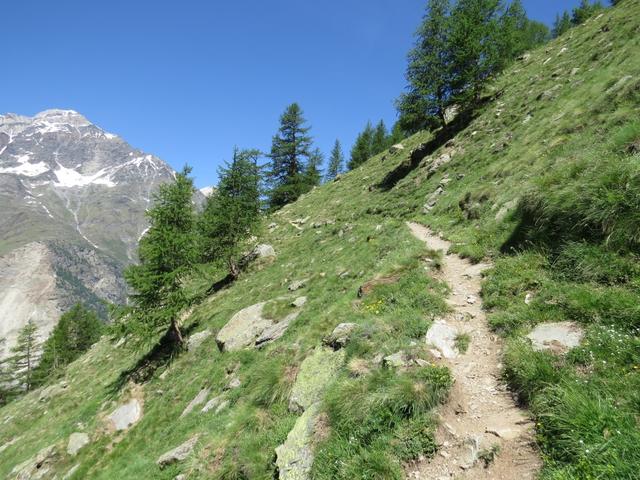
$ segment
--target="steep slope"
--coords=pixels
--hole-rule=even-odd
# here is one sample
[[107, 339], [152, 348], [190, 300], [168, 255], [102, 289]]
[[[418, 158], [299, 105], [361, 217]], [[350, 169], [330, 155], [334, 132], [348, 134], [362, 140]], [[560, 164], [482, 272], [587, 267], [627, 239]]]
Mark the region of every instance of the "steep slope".
[[[173, 173], [169, 166], [159, 159], [131, 147], [117, 136], [103, 131], [76, 112], [68, 110], [48, 110], [29, 118], [12, 114], [0, 116], [0, 201], [4, 207], [0, 211], [0, 303], [0, 330], [8, 340], [4, 346], [5, 354], [10, 349], [19, 330], [30, 318], [39, 326], [39, 335], [45, 339], [61, 313], [74, 303], [80, 300], [104, 311], [103, 301], [122, 302], [125, 298], [125, 287], [122, 277], [122, 267], [133, 260], [138, 240], [146, 227], [145, 211], [153, 190], [161, 183], [171, 180]], [[41, 289], [43, 281], [49, 288]]]
[[[627, 1], [520, 60], [489, 86], [484, 107], [470, 120], [458, 119], [457, 135], [421, 133], [403, 142], [405, 148], [374, 157], [363, 166], [315, 190], [267, 219], [259, 242], [273, 245], [277, 257], [256, 264], [235, 284], [207, 298], [184, 317], [191, 347], [169, 363], [135, 352], [123, 342], [102, 341], [68, 369], [65, 382], [31, 394], [0, 410], [0, 475], [66, 475], [70, 478], [225, 478], [308, 478], [331, 479], [420, 477], [429, 467], [431, 458], [449, 450], [436, 435], [437, 413], [452, 411], [446, 401], [456, 372], [439, 359], [448, 348], [438, 350], [424, 338], [432, 325], [453, 312], [445, 300], [461, 286], [443, 283], [439, 266], [447, 260], [412, 236], [404, 221], [424, 223], [451, 241], [451, 250], [475, 261], [490, 259], [495, 267], [484, 272], [482, 295], [490, 327], [504, 338], [504, 367], [503, 379], [535, 418], [537, 446], [545, 463], [539, 476], [551, 479], [634, 478], [640, 466], [638, 416], [640, 377], [637, 251], [640, 226], [637, 216], [639, 195], [640, 9], [638, 2]], [[486, 444], [470, 443], [470, 458], [456, 460], [452, 478], [500, 475], [500, 432]], [[538, 341], [533, 327], [566, 324], [581, 332], [577, 344], [565, 345], [561, 337]], [[204, 268], [190, 283], [190, 291], [202, 292], [223, 273]], [[476, 358], [485, 342], [470, 331], [452, 346], [461, 353], [463, 339], [468, 343], [467, 359]], [[79, 438], [89, 440], [78, 452], [67, 447]]]

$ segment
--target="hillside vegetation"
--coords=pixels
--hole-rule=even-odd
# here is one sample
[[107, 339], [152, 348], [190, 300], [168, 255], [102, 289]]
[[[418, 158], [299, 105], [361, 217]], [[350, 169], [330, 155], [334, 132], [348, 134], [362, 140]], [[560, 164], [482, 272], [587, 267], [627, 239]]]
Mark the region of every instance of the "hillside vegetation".
[[[183, 473], [189, 479], [273, 479], [276, 451], [300, 418], [314, 417], [315, 433], [308, 446], [315, 456], [310, 475], [316, 479], [402, 478], [407, 461], [436, 453], [434, 408], [445, 401], [453, 378], [431, 355], [423, 339], [432, 321], [449, 310], [446, 284], [437, 279], [440, 257], [411, 236], [405, 221], [421, 222], [451, 241], [453, 251], [474, 261], [493, 261], [494, 268], [486, 272], [482, 295], [492, 328], [505, 338], [504, 378], [535, 419], [538, 445], [544, 462], [542, 479], [636, 478], [640, 462], [640, 330], [640, 212], [640, 3], [625, 1], [520, 59], [486, 87], [482, 106], [471, 119], [461, 117], [443, 132], [417, 134], [403, 141], [403, 148], [378, 154], [356, 169], [312, 191], [265, 219], [258, 241], [273, 246], [277, 257], [255, 262], [233, 284], [205, 298], [182, 318], [184, 336], [201, 340], [170, 361], [161, 355], [147, 356], [122, 341], [102, 340], [68, 368], [63, 382], [33, 392], [0, 410], [0, 477], [14, 478], [22, 462], [40, 463], [31, 478], [93, 478], [172, 479]], [[282, 337], [263, 346], [221, 352], [215, 337], [238, 311], [264, 301], [263, 316], [276, 321], [298, 313]], [[537, 323], [575, 321], [585, 330], [582, 343], [564, 355], [534, 350], [525, 336]], [[138, 400], [143, 416], [129, 428], [116, 431], [107, 416], [132, 399]], [[190, 292], [202, 294], [226, 273], [203, 265], [189, 283]], [[339, 323], [357, 324], [343, 348], [323, 346], [323, 341]], [[161, 455], [194, 437], [193, 450], [184, 461], [156, 463]], [[66, 452], [70, 434], [84, 432], [90, 441], [74, 455]], [[291, 398], [291, 391], [309, 400], [302, 415]], [[405, 369], [383, 358], [403, 350]], [[200, 394], [204, 401], [185, 414], [186, 407]], [[211, 410], [201, 413], [206, 401], [216, 399]], [[290, 304], [303, 295], [307, 300], [301, 307]], [[475, 354], [472, 334], [467, 354]]]

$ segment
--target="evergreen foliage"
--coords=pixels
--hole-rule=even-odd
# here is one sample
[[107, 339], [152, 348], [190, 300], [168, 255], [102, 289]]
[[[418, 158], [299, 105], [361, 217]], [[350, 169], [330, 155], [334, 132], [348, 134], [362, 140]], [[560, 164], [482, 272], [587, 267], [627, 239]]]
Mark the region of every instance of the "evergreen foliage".
[[138, 254], [141, 263], [129, 267], [125, 272], [125, 278], [134, 292], [131, 297], [133, 305], [123, 319], [123, 326], [142, 340], [154, 340], [159, 332], [169, 329], [173, 340], [178, 344], [182, 342], [182, 336], [178, 324], [178, 313], [189, 303], [181, 287], [182, 283], [197, 259], [195, 227], [195, 214], [192, 199], [194, 191], [193, 181], [189, 176], [192, 168], [185, 166], [182, 172], [176, 174], [174, 182], [161, 185], [153, 200], [153, 206], [147, 213], [150, 224], [149, 230], [140, 240]]
[[34, 386], [34, 369], [36, 368], [40, 355], [40, 344], [37, 335], [37, 325], [30, 319], [20, 331], [18, 336], [16, 345], [11, 349], [12, 355], [9, 360], [12, 376], [12, 381], [15, 385], [16, 391], [28, 392], [32, 390]]
[[331, 152], [329, 162], [325, 179], [327, 181], [333, 180], [339, 174], [343, 171], [344, 165], [344, 156], [341, 145], [339, 140], [336, 140], [333, 148]]
[[311, 153], [304, 171], [304, 182], [306, 186], [310, 189], [316, 186], [320, 185], [322, 177], [321, 168], [320, 168], [325, 158], [319, 148], [315, 148]]
[[399, 123], [395, 125], [391, 133], [389, 133], [383, 120], [380, 120], [375, 129], [369, 121], [363, 131], [358, 135], [352, 148], [350, 160], [347, 168], [352, 169], [356, 168], [370, 158], [382, 152], [395, 143], [401, 141], [404, 136], [402, 129]]
[[34, 373], [34, 384], [40, 385], [48, 382], [50, 378], [55, 378], [63, 372], [65, 367], [90, 348], [100, 337], [104, 329], [103, 324], [96, 313], [79, 303], [61, 316], [59, 321], [51, 334], [44, 344], [41, 359]]
[[303, 116], [303, 112], [297, 102], [288, 106], [280, 118], [280, 126], [277, 134], [273, 136], [271, 151], [269, 155], [271, 160], [268, 173], [268, 181], [270, 188], [268, 195], [268, 202], [270, 209], [274, 210], [294, 201], [302, 194], [310, 190], [311, 186], [306, 183], [305, 173], [305, 167], [311, 155], [312, 138], [309, 134], [310, 127], [305, 126], [306, 122]]
[[399, 114], [399, 124], [406, 133], [413, 133], [421, 129], [432, 128], [444, 124], [446, 107], [459, 103], [464, 111], [470, 109], [476, 105], [485, 82], [508, 65], [518, 55], [545, 42], [549, 36], [549, 31], [543, 24], [529, 20], [520, 0], [516, 0], [505, 7], [503, 0], [459, 0], [452, 6], [449, 0], [429, 0], [426, 14], [418, 31], [416, 45], [409, 53], [407, 72], [408, 88], [396, 102]]
[[374, 131], [370, 122], [368, 122], [364, 130], [358, 135], [354, 144], [351, 150], [350, 160], [348, 166], [350, 170], [356, 168], [372, 156], [372, 143]]
[[604, 7], [600, 1], [598, 0], [593, 3], [590, 2], [590, 0], [581, 0], [579, 6], [573, 9], [571, 21], [574, 26], [580, 25], [588, 19], [603, 9]]
[[239, 249], [243, 241], [255, 233], [260, 215], [260, 169], [256, 163], [261, 153], [257, 150], [239, 150], [235, 148], [232, 162], [219, 169], [219, 182], [217, 192], [208, 198], [199, 220], [199, 227], [201, 234], [201, 257], [204, 262], [224, 261], [233, 277], [237, 277], [239, 273], [238, 258], [240, 253]]
[[564, 11], [561, 16], [557, 13], [552, 32], [553, 37], [556, 38], [563, 34], [567, 31], [572, 27], [571, 17], [567, 11]]

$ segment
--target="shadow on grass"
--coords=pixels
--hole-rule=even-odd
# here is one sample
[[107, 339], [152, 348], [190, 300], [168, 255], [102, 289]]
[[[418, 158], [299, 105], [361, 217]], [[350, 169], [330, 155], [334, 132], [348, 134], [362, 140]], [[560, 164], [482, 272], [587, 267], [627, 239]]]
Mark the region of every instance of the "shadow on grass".
[[388, 191], [392, 189], [403, 179], [419, 166], [423, 159], [437, 150], [451, 140], [469, 125], [477, 115], [481, 106], [491, 100], [491, 98], [482, 100], [480, 105], [474, 110], [460, 113], [452, 122], [436, 131], [434, 138], [420, 145], [410, 153], [410, 157], [388, 173], [376, 186], [379, 190]]
[[[116, 380], [106, 387], [110, 395], [115, 395], [125, 387], [130, 381], [139, 384], [149, 381], [158, 369], [167, 366], [185, 350], [184, 343], [179, 343], [175, 337], [175, 333], [173, 329], [168, 329], [166, 333], [161, 337], [159, 341], [130, 368], [122, 371]], [[182, 335], [185, 339], [199, 326], [196, 322], [181, 330]]]

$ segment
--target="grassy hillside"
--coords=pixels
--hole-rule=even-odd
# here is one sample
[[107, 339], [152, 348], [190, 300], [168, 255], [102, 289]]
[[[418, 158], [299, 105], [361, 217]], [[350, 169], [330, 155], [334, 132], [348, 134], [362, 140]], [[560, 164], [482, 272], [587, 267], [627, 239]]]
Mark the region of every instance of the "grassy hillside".
[[[436, 279], [439, 258], [410, 235], [405, 220], [424, 222], [453, 242], [455, 251], [474, 260], [491, 259], [496, 266], [487, 273], [483, 294], [492, 327], [506, 338], [505, 378], [536, 419], [538, 441], [545, 464], [542, 479], [635, 478], [640, 462], [638, 416], [640, 412], [640, 269], [637, 259], [640, 234], [640, 3], [629, 0], [520, 60], [488, 86], [486, 103], [473, 119], [459, 119], [456, 136], [421, 133], [404, 142], [404, 151], [378, 155], [356, 170], [312, 192], [267, 219], [259, 242], [272, 244], [277, 254], [275, 261], [254, 265], [236, 284], [203, 300], [184, 321], [190, 335], [209, 329], [214, 334], [167, 365], [146, 364], [142, 353], [103, 340], [67, 370], [65, 389], [34, 392], [0, 411], [0, 476], [11, 478], [12, 468], [53, 444], [59, 453], [49, 463], [60, 478], [77, 464], [71, 478], [138, 478], [171, 479], [182, 472], [189, 478], [274, 478], [274, 449], [283, 443], [299, 416], [288, 409], [291, 389], [304, 359], [320, 351], [323, 339], [342, 321], [359, 325], [342, 352], [338, 371], [324, 387], [314, 448], [313, 478], [401, 478], [403, 462], [435, 452], [433, 408], [445, 399], [452, 378], [431, 359], [423, 339], [432, 320], [447, 311], [447, 287]], [[261, 349], [220, 352], [213, 337], [235, 313], [258, 302], [269, 301], [265, 314], [277, 320], [294, 311], [289, 302], [303, 294], [308, 300], [283, 337]], [[533, 350], [523, 337], [537, 322], [575, 320], [585, 328], [585, 341], [563, 357]], [[143, 404], [142, 419], [125, 432], [110, 432], [106, 416], [131, 397]], [[180, 419], [183, 410], [203, 388], [229, 402], [218, 412], [199, 413], [202, 405]], [[159, 469], [157, 457], [199, 433], [195, 450], [187, 460]], [[422, 362], [401, 370], [382, 365], [379, 358], [401, 350]], [[88, 432], [91, 442], [74, 457], [65, 452], [70, 433]], [[221, 274], [204, 267], [191, 283], [192, 290], [202, 292]], [[387, 278], [361, 298], [356, 293], [366, 281]], [[306, 286], [291, 293], [287, 288], [294, 280], [305, 280]]]

